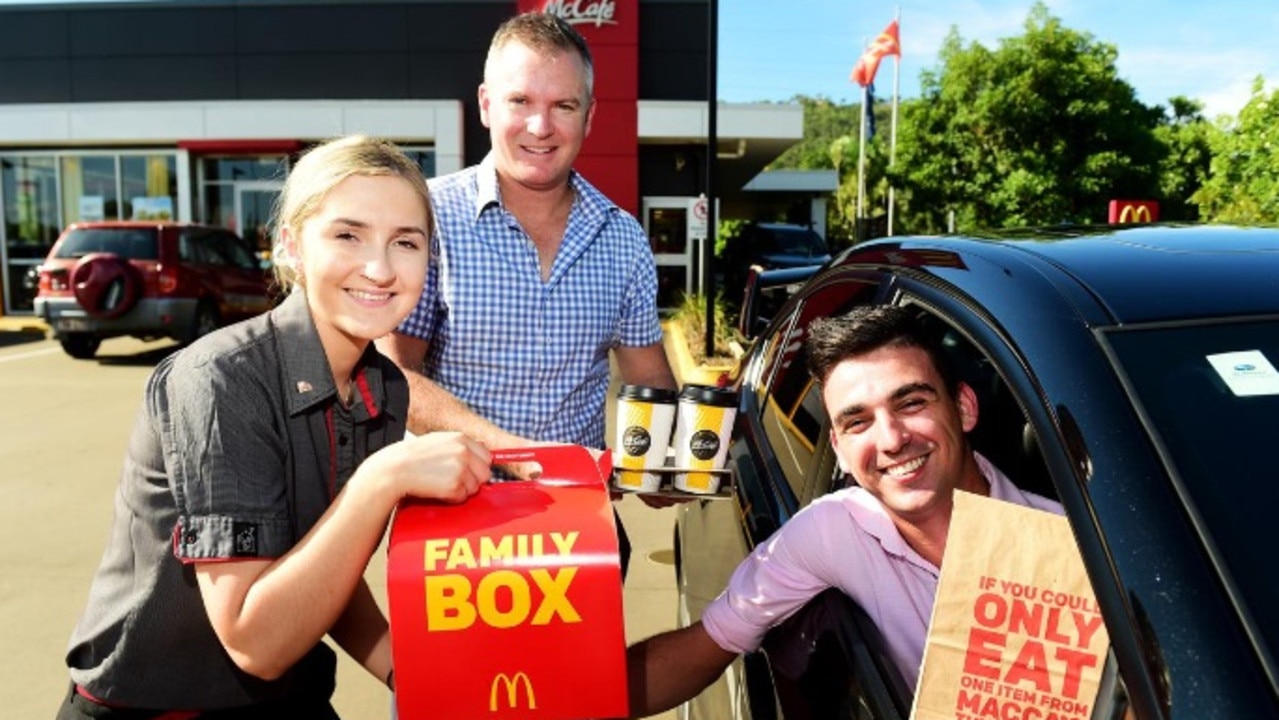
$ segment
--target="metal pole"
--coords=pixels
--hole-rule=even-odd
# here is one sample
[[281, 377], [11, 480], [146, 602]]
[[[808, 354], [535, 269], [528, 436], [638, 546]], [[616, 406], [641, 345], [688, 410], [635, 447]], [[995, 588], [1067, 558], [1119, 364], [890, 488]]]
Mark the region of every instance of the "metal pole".
[[[895, 164], [895, 153], [897, 141], [898, 108], [899, 104], [900, 70], [900, 45], [894, 59], [894, 75], [889, 160], [888, 166], [891, 170]], [[895, 189], [890, 182], [888, 190], [887, 225], [887, 235], [891, 237], [894, 233], [895, 197]], [[900, 38], [900, 7], [898, 7], [895, 19], [898, 23], [898, 30]]]
[[864, 219], [865, 192], [865, 175], [867, 108], [869, 93], [866, 87], [863, 87], [859, 128], [859, 147], [857, 175], [856, 223], [855, 236], [855, 242], [860, 242], [866, 239], [866, 235]]
[[708, 0], [707, 68], [708, 125], [706, 175], [707, 223], [706, 238], [703, 243], [703, 260], [702, 264], [704, 297], [706, 304], [705, 339], [705, 357], [714, 356], [715, 321], [714, 314], [716, 292], [714, 272], [714, 250], [717, 233], [717, 198], [715, 187], [717, 156], [717, 29], [718, 23], [717, 0]]

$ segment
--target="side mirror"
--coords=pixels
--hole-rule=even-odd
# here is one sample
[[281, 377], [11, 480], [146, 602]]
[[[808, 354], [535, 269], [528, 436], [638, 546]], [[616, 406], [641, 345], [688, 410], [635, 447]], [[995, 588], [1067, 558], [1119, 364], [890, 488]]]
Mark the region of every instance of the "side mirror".
[[746, 339], [752, 339], [767, 328], [772, 319], [789, 298], [798, 292], [808, 280], [824, 266], [816, 265], [770, 270], [766, 270], [755, 264], [748, 271], [741, 310], [738, 321], [738, 330]]
[[763, 269], [760, 265], [754, 264], [749, 267], [746, 277], [742, 301], [737, 324], [737, 329], [741, 336], [748, 339], [753, 338], [756, 334], [755, 328], [758, 317], [759, 291], [759, 279]]

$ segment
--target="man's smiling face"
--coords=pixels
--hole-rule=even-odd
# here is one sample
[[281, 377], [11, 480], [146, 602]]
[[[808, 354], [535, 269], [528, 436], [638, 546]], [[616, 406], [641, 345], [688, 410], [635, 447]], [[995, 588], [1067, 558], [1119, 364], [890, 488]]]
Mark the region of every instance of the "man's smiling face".
[[587, 84], [587, 69], [579, 56], [566, 50], [545, 54], [515, 40], [499, 49], [487, 66], [485, 81], [478, 92], [482, 121], [489, 130], [499, 177], [532, 190], [552, 190], [563, 185], [589, 131], [595, 106]]
[[858, 484], [879, 498], [893, 518], [917, 524], [937, 512], [949, 512], [954, 488], [970, 484], [973, 464], [965, 435], [977, 423], [976, 395], [962, 382], [953, 398], [927, 352], [920, 348], [889, 345], [838, 363], [823, 385], [823, 398], [832, 421], [831, 441], [842, 469], [852, 474]]

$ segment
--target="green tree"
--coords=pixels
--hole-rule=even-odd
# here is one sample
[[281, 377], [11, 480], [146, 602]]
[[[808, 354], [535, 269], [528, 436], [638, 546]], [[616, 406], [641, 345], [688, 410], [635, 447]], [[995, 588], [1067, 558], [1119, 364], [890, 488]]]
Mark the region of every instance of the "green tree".
[[841, 105], [821, 96], [813, 97], [797, 95], [790, 102], [800, 104], [803, 108], [803, 139], [786, 150], [769, 165], [769, 169], [796, 169], [801, 170], [836, 168], [830, 149], [833, 142], [851, 133], [856, 136], [860, 107], [855, 105]]
[[902, 106], [894, 182], [903, 189], [899, 213], [903, 230], [934, 232], [946, 230], [948, 213], [954, 211], [959, 228], [1003, 227], [1104, 221], [1110, 198], [1148, 198], [1157, 194], [1162, 147], [1152, 132], [1160, 120], [1160, 109], [1140, 104], [1131, 85], [1117, 77], [1115, 47], [1063, 26], [1040, 2], [1030, 10], [1022, 36], [1003, 39], [994, 51], [975, 43], [965, 47], [954, 28], [940, 49], [940, 69], [921, 74], [921, 99]]
[[1198, 207], [1205, 221], [1250, 224], [1271, 224], [1279, 222], [1279, 90], [1265, 95], [1263, 78], [1257, 77], [1254, 82], [1250, 100], [1242, 109], [1237, 119], [1223, 118], [1221, 132], [1212, 136], [1213, 152], [1210, 175], [1191, 199]]
[[1203, 103], [1179, 95], [1170, 99], [1168, 113], [1155, 131], [1155, 136], [1165, 148], [1165, 155], [1160, 165], [1160, 219], [1170, 221], [1195, 221], [1199, 219], [1199, 210], [1190, 200], [1208, 178], [1211, 164], [1213, 138], [1220, 131], [1203, 117]]

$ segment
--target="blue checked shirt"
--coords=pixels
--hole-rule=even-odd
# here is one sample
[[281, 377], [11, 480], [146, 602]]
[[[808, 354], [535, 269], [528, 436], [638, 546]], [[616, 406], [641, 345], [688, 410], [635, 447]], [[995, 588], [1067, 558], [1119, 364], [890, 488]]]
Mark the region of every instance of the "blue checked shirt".
[[662, 338], [656, 303], [656, 270], [648, 239], [639, 223], [574, 172], [569, 181], [576, 194], [566, 231], [547, 282], [542, 281], [537, 249], [515, 219], [501, 205], [492, 155], [478, 165], [430, 181], [430, 193], [437, 224], [427, 278], [419, 304], [397, 331], [430, 342], [423, 372], [482, 416], [507, 431], [536, 440], [573, 443], [604, 448], [605, 405], [610, 376], [608, 354], [613, 347], [654, 345]]

